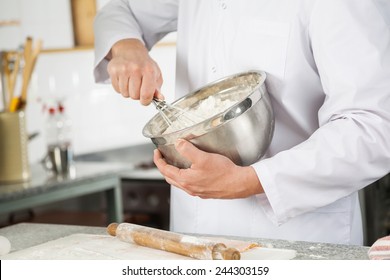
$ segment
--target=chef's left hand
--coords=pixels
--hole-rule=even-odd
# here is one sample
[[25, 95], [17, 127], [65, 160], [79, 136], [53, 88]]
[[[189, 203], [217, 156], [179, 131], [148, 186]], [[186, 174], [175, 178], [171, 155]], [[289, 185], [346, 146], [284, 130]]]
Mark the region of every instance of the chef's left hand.
[[259, 194], [264, 192], [256, 173], [251, 166], [243, 167], [235, 165], [231, 160], [224, 156], [217, 154], [204, 152], [195, 147], [192, 143], [182, 139], [178, 139], [175, 145], [176, 149], [181, 155], [189, 160], [192, 164], [190, 168], [186, 169], [180, 169], [167, 163], [157, 148], [154, 152], [154, 162], [168, 183], [177, 187], [185, 191], [192, 196], [198, 196], [202, 198], [214, 198], [223, 199], [244, 198], [252, 195]]

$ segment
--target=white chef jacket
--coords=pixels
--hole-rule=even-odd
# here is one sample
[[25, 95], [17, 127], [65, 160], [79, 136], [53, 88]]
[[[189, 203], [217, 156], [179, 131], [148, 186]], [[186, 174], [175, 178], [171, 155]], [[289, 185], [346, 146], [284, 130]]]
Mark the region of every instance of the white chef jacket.
[[357, 191], [390, 172], [390, 34], [383, 11], [379, 11], [379, 0], [243, 0], [114, 0], [101, 10], [95, 21], [96, 52], [95, 79], [100, 82], [108, 79], [105, 56], [116, 41], [125, 38], [139, 38], [149, 49], [165, 34], [177, 30], [176, 93], [179, 97], [224, 76], [249, 70], [264, 70], [267, 74], [266, 84], [275, 114], [275, 130], [272, 142], [265, 157], [253, 166], [266, 193], [242, 199], [223, 200], [195, 198], [177, 188], [171, 188], [171, 230], [181, 232], [311, 241], [351, 244], [362, 244], [362, 224]]

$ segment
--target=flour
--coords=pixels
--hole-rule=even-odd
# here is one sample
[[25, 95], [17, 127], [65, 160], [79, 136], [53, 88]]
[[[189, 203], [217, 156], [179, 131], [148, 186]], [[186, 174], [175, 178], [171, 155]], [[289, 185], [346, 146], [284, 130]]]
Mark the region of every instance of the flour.
[[175, 131], [180, 130], [195, 124], [203, 121], [209, 118], [222, 112], [232, 106], [237, 102], [229, 99], [223, 100], [220, 97], [211, 96], [201, 101], [197, 107], [189, 109], [184, 112], [181, 112], [177, 119], [172, 121], [172, 123], [162, 134], [167, 134]]
[[208, 245], [206, 244], [211, 242], [204, 242], [200, 239], [196, 237], [190, 236], [183, 236], [180, 241], [182, 243], [188, 243], [196, 245]]
[[[111, 260], [113, 259], [122, 260], [194, 260], [192, 258], [160, 250], [145, 247], [132, 243], [124, 242], [113, 236], [86, 234], [73, 234], [68, 236], [37, 245], [1, 256], [0, 259], [23, 260], [96, 260], [100, 259]], [[241, 254], [242, 260], [268, 260], [291, 259], [296, 256], [296, 252], [292, 250], [276, 249], [271, 249], [260, 247], [256, 247]], [[208, 237], [203, 239], [218, 242], [223, 242], [228, 248], [233, 246], [229, 241], [222, 238], [215, 237], [215, 240]], [[313, 258], [320, 258], [320, 256], [314, 254]], [[193, 240], [190, 237], [187, 241]]]
[[0, 236], [0, 256], [5, 255], [9, 253], [11, 249], [11, 244], [9, 240], [5, 237], [4, 236]]

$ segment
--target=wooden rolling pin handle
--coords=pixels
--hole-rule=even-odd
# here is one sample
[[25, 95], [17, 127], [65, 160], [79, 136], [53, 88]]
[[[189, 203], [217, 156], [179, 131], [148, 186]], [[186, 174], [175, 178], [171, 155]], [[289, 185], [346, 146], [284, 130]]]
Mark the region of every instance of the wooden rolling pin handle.
[[112, 236], [116, 236], [116, 231], [119, 224], [117, 223], [112, 223], [108, 225], [107, 230], [108, 234], [110, 234]]
[[213, 247], [212, 252], [212, 258], [215, 260], [240, 260], [241, 256], [240, 252], [237, 249], [233, 248], [227, 248], [225, 244], [221, 243], [218, 243]]
[[[233, 248], [227, 248], [225, 244], [221, 243], [216, 243], [218, 244], [213, 245], [211, 249], [210, 246], [208, 249], [205, 247], [201, 250], [211, 250], [211, 255], [212, 259], [217, 260], [240, 260], [241, 256], [240, 252], [237, 249]], [[117, 234], [117, 229], [119, 225], [118, 223], [112, 223], [108, 225], [107, 230], [108, 234], [112, 236], [116, 236]], [[184, 250], [179, 246], [180, 247], [174, 247], [178, 250], [172, 251], [168, 250], [168, 251], [177, 253], [188, 256], [192, 255]], [[153, 248], [159, 248], [154, 246], [150, 243], [148, 244], [143, 242], [135, 241], [135, 243], [145, 246]], [[144, 239], [140, 239], [143, 240], [144, 242]]]

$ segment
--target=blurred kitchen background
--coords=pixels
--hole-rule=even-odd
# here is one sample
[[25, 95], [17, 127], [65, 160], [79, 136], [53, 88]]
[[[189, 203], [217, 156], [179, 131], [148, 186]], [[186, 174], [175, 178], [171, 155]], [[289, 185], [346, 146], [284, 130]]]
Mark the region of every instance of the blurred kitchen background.
[[[29, 35], [34, 39], [42, 39], [43, 49], [38, 58], [29, 86], [26, 113], [27, 130], [29, 134], [38, 133], [37, 137], [28, 142], [29, 161], [33, 164], [39, 163], [46, 154], [45, 125], [47, 114], [43, 109], [57, 100], [61, 101], [72, 124], [72, 142], [75, 159], [97, 160], [110, 155], [113, 161], [127, 162], [127, 153], [130, 158], [135, 155], [142, 170], [153, 167], [151, 141], [142, 136], [142, 129], [145, 124], [157, 111], [153, 106], [145, 107], [129, 99], [125, 99], [115, 92], [110, 85], [95, 84], [92, 73], [94, 59], [92, 22], [97, 10], [109, 1], [106, 0], [0, 0], [0, 51], [11, 51], [20, 49]], [[93, 225], [106, 226], [104, 211], [98, 211], [105, 206], [102, 194], [93, 194], [75, 199], [68, 200], [30, 209], [22, 210], [7, 214], [0, 214], [0, 226], [27, 221]], [[152, 174], [150, 180], [131, 180], [131, 187], [126, 188], [127, 180], [121, 179], [124, 186], [124, 208], [131, 211], [125, 218], [129, 220], [167, 229], [169, 221], [169, 187], [161, 177]], [[173, 101], [175, 62], [175, 34], [171, 34], [165, 38], [151, 51], [151, 55], [159, 64], [164, 76], [163, 92], [168, 101]], [[135, 147], [136, 152], [129, 151], [127, 147]], [[102, 156], [101, 151], [108, 152]]]
[[[72, 124], [72, 143], [76, 161], [108, 161], [135, 164], [138, 176], [121, 176], [124, 217], [126, 221], [167, 229], [169, 224], [169, 186], [155, 171], [152, 160], [153, 145], [142, 134], [142, 129], [146, 122], [157, 112], [153, 106], [145, 107], [134, 101], [124, 99], [112, 89], [111, 85], [95, 84], [92, 76], [94, 59], [92, 22], [97, 11], [110, 0], [0, 0], [0, 51], [11, 51], [20, 49], [28, 36], [43, 41], [43, 49], [39, 56], [31, 78], [28, 93], [28, 104], [26, 108], [27, 130], [29, 134], [37, 133], [36, 137], [29, 141], [28, 148], [29, 163], [38, 164], [46, 154], [45, 125], [47, 114], [44, 110], [50, 102], [61, 101]], [[106, 226], [105, 201], [101, 192], [36, 207], [0, 214], [0, 227], [21, 222], [32, 222], [74, 224], [98, 226]], [[390, 180], [389, 175], [365, 189], [361, 194], [365, 224], [366, 245], [370, 245], [379, 237], [390, 234]], [[175, 66], [175, 42], [176, 34], [172, 33], [162, 39], [151, 51], [151, 55], [159, 64], [164, 76], [163, 92], [169, 102], [173, 101]], [[0, 107], [5, 105], [0, 100]]]

